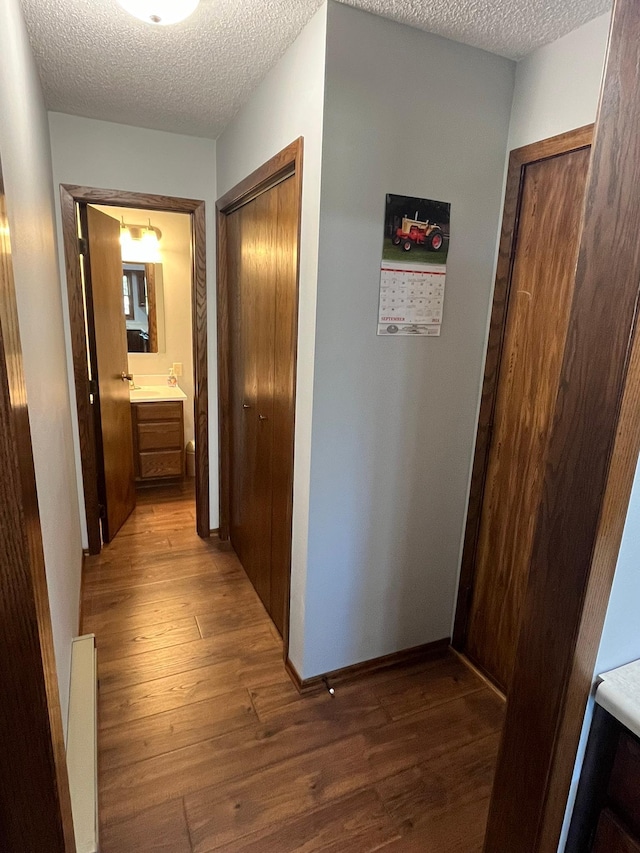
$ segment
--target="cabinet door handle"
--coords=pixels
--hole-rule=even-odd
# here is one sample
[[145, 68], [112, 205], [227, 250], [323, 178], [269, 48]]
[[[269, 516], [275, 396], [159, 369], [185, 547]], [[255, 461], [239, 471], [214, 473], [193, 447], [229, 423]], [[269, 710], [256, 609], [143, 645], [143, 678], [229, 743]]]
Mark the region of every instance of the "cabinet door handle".
[[265, 421], [267, 420], [267, 416], [260, 414], [259, 416], [259, 420], [261, 421]]
[[249, 409], [252, 407], [248, 404], [244, 403], [242, 405], [243, 409]]

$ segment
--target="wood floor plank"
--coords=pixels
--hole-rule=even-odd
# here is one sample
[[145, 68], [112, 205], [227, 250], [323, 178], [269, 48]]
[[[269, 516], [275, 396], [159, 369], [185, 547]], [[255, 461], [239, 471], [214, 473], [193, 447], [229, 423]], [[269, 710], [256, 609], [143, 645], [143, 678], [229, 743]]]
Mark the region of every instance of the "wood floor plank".
[[100, 635], [96, 640], [98, 660], [104, 663], [115, 660], [137, 655], [156, 650], [164, 650], [170, 647], [202, 639], [194, 616], [176, 620], [168, 621], [142, 629], [134, 629]]
[[85, 581], [89, 593], [93, 593], [98, 597], [112, 594], [116, 592], [134, 589], [143, 595], [147, 586], [157, 586], [158, 584], [175, 585], [179, 591], [190, 587], [191, 579], [197, 576], [194, 586], [201, 585], [205, 590], [214, 582], [220, 583], [228, 577], [244, 580], [239, 567], [228, 561], [220, 562], [213, 557], [207, 556], [188, 557], [180, 561], [181, 569], [176, 571], [171, 560], [150, 561], [145, 557], [144, 561], [131, 560], [123, 570], [112, 569], [108, 564], [88, 574]]
[[162, 571], [168, 573], [169, 579], [182, 570], [184, 564], [196, 563], [223, 571], [231, 567], [240, 575], [244, 575], [233, 552], [223, 552], [216, 545], [199, 540], [194, 541], [192, 534], [180, 536], [179, 542], [170, 543], [166, 550], [159, 553], [154, 550], [147, 552], [131, 546], [146, 544], [146, 537], [139, 539], [130, 539], [127, 547], [121, 546], [115, 547], [115, 541], [99, 557], [90, 557], [87, 561], [87, 569], [90, 577], [101, 574], [107, 581], [111, 577], [125, 574], [131, 570], [138, 571], [156, 565], [162, 567]]
[[398, 720], [429, 707], [433, 707], [463, 695], [485, 689], [484, 682], [454, 655], [451, 654], [426, 671], [422, 677], [413, 674], [401, 676], [395, 679], [380, 683], [373, 689], [392, 719]]
[[192, 853], [191, 845], [182, 800], [175, 800], [133, 816], [123, 821], [115, 821], [103, 822], [100, 833], [100, 853], [155, 853]]
[[84, 630], [96, 632], [100, 678], [99, 717], [101, 853], [208, 853], [370, 853], [480, 853], [503, 705], [493, 692], [443, 650], [417, 662], [336, 685], [335, 697], [324, 691], [301, 697], [284, 671], [280, 639], [233, 552], [214, 539], [200, 541], [195, 533], [192, 482], [145, 490], [123, 532], [97, 557], [87, 560], [83, 596]]
[[[91, 591], [96, 593], [134, 587], [144, 584], [170, 580], [173, 581], [196, 575], [213, 575], [220, 576], [219, 570], [221, 566], [212, 555], [194, 555], [179, 559], [152, 558], [146, 555], [134, 560], [116, 560], [111, 563], [104, 563], [88, 572], [85, 581]], [[242, 576], [236, 567], [233, 573], [234, 577], [241, 578]]]
[[126, 537], [137, 536], [147, 537], [151, 534], [157, 535], [159, 533], [165, 535], [176, 533], [188, 532], [195, 528], [195, 517], [190, 513], [174, 511], [161, 518], [149, 515], [139, 516], [133, 516], [123, 527], [119, 532], [121, 543]]
[[[447, 818], [440, 816], [435, 818], [423, 826], [380, 848], [381, 853], [482, 853], [489, 802], [489, 799], [478, 798], [472, 802], [456, 807], [455, 813]], [[331, 853], [339, 853], [337, 849]]]
[[99, 656], [98, 660], [101, 694], [150, 681], [233, 660], [251, 664], [257, 654], [260, 665], [266, 658], [258, 653], [272, 652], [271, 660], [280, 664], [279, 671], [284, 672], [281, 662], [281, 649], [276, 643], [268, 627], [261, 622], [241, 629], [186, 643], [172, 649], [170, 655], [161, 649], [146, 652], [123, 664], [119, 659], [106, 661]]
[[281, 661], [274, 661], [273, 653], [269, 651], [264, 653], [258, 653], [247, 663], [231, 658], [215, 664], [100, 694], [99, 700], [100, 718], [100, 728], [108, 728], [136, 719], [153, 715], [174, 709], [186, 704], [215, 698], [242, 686], [248, 669], [255, 673], [255, 678], [259, 680], [261, 672], [271, 665], [282, 666]]
[[414, 765], [416, 761], [426, 761], [475, 739], [496, 732], [502, 724], [502, 710], [496, 697], [482, 693], [471, 695], [432, 709], [420, 716], [419, 725], [407, 723], [390, 723], [306, 752], [252, 774], [247, 778], [228, 781], [190, 795], [185, 791], [185, 804], [195, 853], [204, 853], [236, 837], [240, 818], [247, 834], [269, 825], [275, 819], [290, 818], [367, 787]]
[[311, 695], [301, 695], [288, 678], [287, 680], [280, 683], [270, 683], [255, 687], [250, 691], [253, 704], [259, 719], [263, 722], [286, 717], [291, 719], [308, 714], [311, 708], [319, 708], [328, 719], [333, 713], [338, 718], [344, 708], [352, 705], [356, 707], [372, 709], [380, 708], [380, 725], [384, 725], [389, 719], [374, 691], [369, 688], [366, 683], [340, 684], [336, 694], [331, 695], [325, 690]]
[[[105, 798], [105, 814], [121, 817], [135, 809], [140, 810], [157, 803], [171, 791], [170, 798], [221, 785], [223, 790], [239, 777], [246, 780], [255, 779], [267, 767], [282, 768], [302, 753], [321, 747], [328, 749], [333, 742], [380, 725], [385, 718], [379, 706], [364, 708], [345, 703], [337, 721], [334, 709], [328, 714], [325, 707], [310, 707], [304, 718], [273, 720], [265, 725], [258, 725], [250, 731], [229, 732], [225, 736], [127, 767], [118, 768], [104, 774], [101, 783]], [[216, 798], [218, 791], [209, 792], [204, 796]]]
[[350, 847], [361, 852], [375, 850], [399, 836], [380, 800], [372, 789], [366, 789], [330, 805], [292, 820], [273, 823], [276, 828], [235, 840], [216, 849], [218, 853], [314, 853], [331, 849], [342, 851]]
[[258, 600], [253, 602], [251, 606], [239, 607], [235, 605], [226, 609], [220, 608], [207, 612], [198, 614], [198, 622], [203, 639], [224, 632], [242, 627], [264, 622], [265, 617], [268, 617], [261, 602]]
[[101, 772], [141, 761], [198, 743], [257, 723], [257, 719], [247, 690], [242, 687], [213, 699], [181, 706], [166, 712], [134, 720], [101, 730], [100, 737], [100, 762]]
[[459, 809], [464, 805], [487, 799], [490, 795], [499, 741], [499, 731], [480, 739], [475, 739], [457, 749], [451, 749], [393, 777], [389, 777], [376, 785], [376, 789], [391, 816], [403, 833], [430, 826], [435, 822], [445, 823], [450, 820], [453, 831]]
[[[101, 565], [122, 558], [134, 559], [138, 557], [148, 557], [152, 555], [161, 556], [165, 555], [172, 549], [168, 536], [152, 535], [154, 536], [126, 537], [116, 537], [109, 545], [104, 547], [102, 554], [96, 558], [96, 563]], [[94, 563], [90, 560], [89, 567]]]
[[[120, 630], [129, 623], [139, 627], [188, 616], [197, 616], [214, 609], [230, 610], [234, 605], [241, 608], [244, 603], [244, 586], [235, 588], [226, 581], [213, 586], [207, 595], [194, 596], [183, 590], [182, 594], [169, 597], [162, 597], [157, 601], [149, 601], [147, 595], [138, 596], [133, 590], [90, 599], [91, 609], [87, 614], [84, 630], [97, 633], [115, 632]], [[250, 608], [255, 607], [255, 602], [250, 602]]]

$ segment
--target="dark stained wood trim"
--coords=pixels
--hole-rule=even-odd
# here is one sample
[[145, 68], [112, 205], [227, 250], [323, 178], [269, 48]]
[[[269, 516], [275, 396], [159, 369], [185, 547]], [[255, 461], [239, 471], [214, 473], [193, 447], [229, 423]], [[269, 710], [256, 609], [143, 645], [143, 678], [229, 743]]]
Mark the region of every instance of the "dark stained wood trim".
[[204, 201], [199, 200], [154, 194], [150, 194], [90, 187], [68, 184], [63, 184], [65, 190], [76, 200], [91, 204], [136, 208], [154, 211], [162, 211], [192, 214], [199, 206], [204, 205]]
[[205, 539], [209, 536], [210, 524], [208, 402], [208, 366], [205, 203], [199, 200], [70, 185], [60, 185], [65, 260], [70, 316], [71, 341], [79, 425], [83, 484], [89, 539], [90, 554], [99, 554], [101, 546], [98, 512], [97, 461], [93, 417], [89, 400], [89, 370], [87, 360], [83, 292], [76, 234], [76, 203], [97, 204], [190, 214], [192, 226], [192, 317], [194, 360], [194, 412], [196, 451], [196, 493], [197, 515], [196, 524], [198, 535]]
[[[230, 462], [230, 394], [229, 361], [230, 338], [229, 323], [229, 302], [227, 272], [227, 236], [226, 219], [230, 213], [272, 187], [285, 177], [292, 175], [296, 185], [296, 196], [298, 200], [298, 243], [296, 278], [296, 301], [299, 293], [300, 263], [300, 247], [303, 177], [303, 160], [304, 140], [299, 137], [221, 197], [216, 203], [217, 227], [217, 311], [218, 357], [219, 450], [220, 540], [229, 540]], [[288, 658], [290, 602], [290, 565], [286, 577], [283, 641], [285, 663]], [[293, 510], [293, 493], [291, 493], [289, 513], [291, 519]], [[295, 363], [297, 357], [297, 345], [292, 354]], [[297, 344], [297, 311], [295, 338]], [[293, 404], [295, 416], [295, 398]]]
[[351, 681], [378, 672], [411, 665], [436, 657], [444, 656], [449, 648], [450, 638], [447, 637], [430, 643], [393, 653], [329, 672], [307, 679], [302, 679], [289, 658], [285, 657], [285, 669], [299, 692], [305, 694], [319, 691], [327, 688], [327, 682], [332, 686]]
[[0, 479], [0, 573], [2, 589], [0, 600], [0, 762], [0, 832], [3, 850], [73, 853], [75, 846], [62, 723], [44, 559], [15, 293], [8, 223], [5, 207], [4, 187], [0, 171], [0, 464], [2, 472]]
[[640, 287], [640, 257], [636, 239], [640, 226], [640, 139], [637, 133], [640, 107], [640, 5], [634, 0], [616, 0], [593, 148], [571, 315], [545, 473], [543, 498], [538, 516], [514, 674], [489, 816], [484, 853], [555, 853], [559, 837], [586, 706], [640, 446], [640, 342], [636, 329]]
[[219, 538], [224, 541], [230, 539], [230, 514], [229, 510], [230, 492], [230, 366], [229, 352], [230, 342], [227, 260], [227, 215], [217, 208], [216, 215], [216, 238], [217, 260], [216, 270], [217, 284], [217, 296], [216, 305], [217, 313], [218, 399], [219, 443]]
[[147, 299], [148, 311], [149, 349], [152, 352], [158, 352], [158, 333], [157, 310], [156, 285], [156, 273], [155, 264], [145, 264], [145, 275]]
[[271, 188], [281, 177], [293, 171], [301, 162], [304, 138], [300, 137], [279, 152], [218, 199], [216, 206], [218, 211], [227, 214], [243, 204], [245, 204], [267, 189]]
[[[594, 546], [591, 569], [586, 589], [576, 642], [576, 647], [567, 681], [564, 711], [558, 731], [554, 769], [549, 783], [552, 789], [568, 788], [571, 781], [577, 746], [576, 723], [584, 718], [585, 698], [591, 691], [595, 664], [612, 584], [615, 573], [640, 446], [640, 338], [636, 318], [617, 431]], [[556, 822], [563, 820], [564, 810], [559, 803], [549, 800], [543, 832], [548, 836]], [[544, 849], [550, 849], [551, 840], [544, 839]]]
[[209, 441], [209, 385], [208, 362], [208, 320], [206, 270], [206, 218], [204, 202], [198, 202], [192, 212], [193, 282], [192, 305], [192, 324], [194, 379], [194, 405], [196, 456], [196, 523], [198, 535], [202, 538], [208, 538], [210, 529]]
[[502, 701], [506, 702], [506, 696], [503, 690], [502, 690], [493, 682], [491, 678], [470, 660], [465, 654], [458, 651], [452, 645], [452, 651], [465, 665], [469, 669], [489, 687]]
[[81, 267], [82, 259], [78, 251], [78, 232], [75, 199], [64, 186], [60, 191], [64, 248], [74, 381], [76, 396], [83, 488], [88, 538], [89, 554], [99, 554], [101, 549], [101, 539], [99, 515], [98, 474], [93, 413], [90, 401], [89, 372], [87, 353], [83, 283]]
[[512, 151], [509, 160], [501, 235], [483, 383], [474, 457], [453, 637], [453, 646], [460, 651], [465, 647], [476, 569], [476, 554], [496, 403], [500, 369], [507, 319], [524, 173], [526, 167], [536, 162], [591, 146], [594, 125], [589, 125]]

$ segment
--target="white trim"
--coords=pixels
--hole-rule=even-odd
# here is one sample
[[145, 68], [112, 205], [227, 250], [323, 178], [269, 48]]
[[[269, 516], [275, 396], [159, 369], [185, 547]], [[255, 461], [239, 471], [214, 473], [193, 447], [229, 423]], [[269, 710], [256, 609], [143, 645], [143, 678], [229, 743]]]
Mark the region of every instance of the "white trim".
[[77, 853], [98, 853], [97, 746], [97, 653], [94, 634], [90, 634], [74, 639], [72, 646], [70, 693], [67, 750], [67, 764]]

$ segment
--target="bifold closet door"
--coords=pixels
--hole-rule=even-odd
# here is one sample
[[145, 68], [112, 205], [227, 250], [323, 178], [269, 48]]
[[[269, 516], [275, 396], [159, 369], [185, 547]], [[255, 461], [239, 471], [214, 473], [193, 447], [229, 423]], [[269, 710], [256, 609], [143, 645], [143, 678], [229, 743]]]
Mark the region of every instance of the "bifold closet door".
[[227, 216], [227, 250], [231, 352], [230, 357], [230, 529], [231, 541], [246, 572], [279, 630], [283, 629], [286, 582], [290, 562], [292, 457], [293, 453], [293, 396], [297, 247], [297, 223], [293, 201], [294, 182], [288, 178]]

